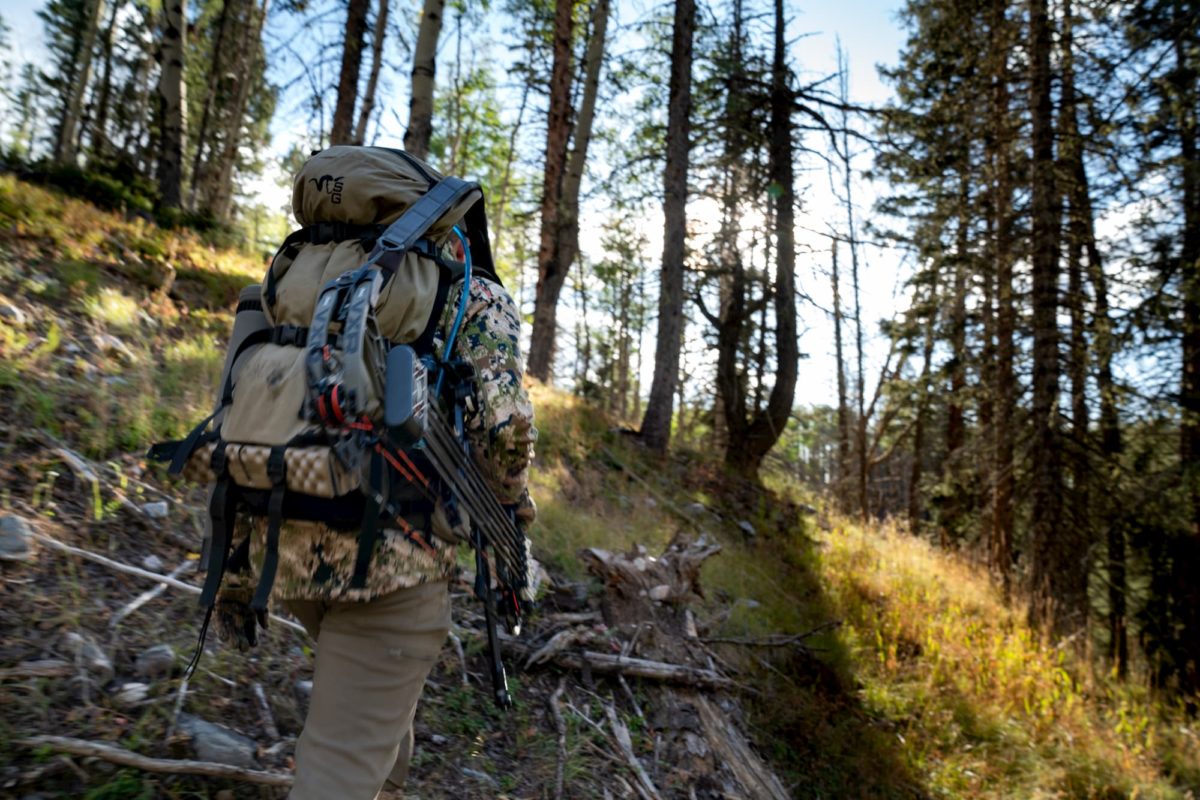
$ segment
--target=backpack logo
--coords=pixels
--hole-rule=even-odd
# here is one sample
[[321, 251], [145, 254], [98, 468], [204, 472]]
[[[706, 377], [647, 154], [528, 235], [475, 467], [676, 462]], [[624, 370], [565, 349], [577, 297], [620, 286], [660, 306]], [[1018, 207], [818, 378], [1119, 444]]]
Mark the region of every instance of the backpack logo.
[[331, 202], [335, 204], [340, 204], [342, 199], [342, 193], [344, 186], [344, 176], [335, 177], [327, 174], [317, 178], [310, 178], [309, 180], [314, 183], [318, 191], [330, 194]]

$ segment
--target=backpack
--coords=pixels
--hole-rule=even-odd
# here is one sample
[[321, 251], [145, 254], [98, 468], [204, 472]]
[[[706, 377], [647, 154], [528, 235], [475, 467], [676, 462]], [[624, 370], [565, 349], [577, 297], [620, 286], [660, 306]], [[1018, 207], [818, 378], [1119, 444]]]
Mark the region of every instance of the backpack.
[[[155, 444], [149, 457], [171, 463], [170, 472], [213, 485], [209, 504], [211, 531], [202, 560], [207, 572], [200, 600], [208, 622], [224, 572], [248, 563], [249, 537], [233, 552], [234, 521], [240, 513], [267, 520], [265, 555], [250, 608], [264, 613], [277, 568], [280, 527], [285, 520], [314, 520], [359, 537], [352, 587], [362, 589], [381, 523], [423, 515], [426, 535], [438, 494], [435, 476], [419, 449], [405, 450], [382, 434], [385, 413], [384, 378], [387, 369], [404, 370], [416, 397], [424, 397], [427, 368], [435, 370], [434, 336], [452, 285], [463, 278], [463, 270], [499, 282], [492, 260], [482, 193], [478, 184], [444, 176], [403, 151], [375, 147], [335, 146], [314, 154], [294, 179], [292, 205], [301, 229], [288, 236], [275, 254], [262, 284], [245, 288], [240, 296], [215, 411], [181, 441]], [[466, 266], [446, 257], [450, 236], [463, 241]]]

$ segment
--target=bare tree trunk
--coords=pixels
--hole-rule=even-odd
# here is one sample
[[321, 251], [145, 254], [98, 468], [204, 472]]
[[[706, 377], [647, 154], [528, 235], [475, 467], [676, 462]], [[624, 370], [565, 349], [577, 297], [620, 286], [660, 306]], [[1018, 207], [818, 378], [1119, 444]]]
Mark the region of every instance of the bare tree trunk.
[[664, 454], [670, 440], [673, 398], [678, 375], [683, 328], [684, 265], [686, 257], [686, 221], [687, 179], [690, 148], [691, 77], [695, 8], [695, 0], [676, 0], [672, 45], [664, 185], [664, 247], [654, 374], [645, 415], [642, 421], [641, 432], [647, 446]]
[[516, 156], [515, 146], [523, 120], [530, 90], [530, 84], [528, 80], [522, 86], [521, 99], [516, 120], [510, 132], [500, 187], [498, 201], [493, 207], [494, 212], [490, 221], [492, 236], [493, 251], [499, 255], [504, 230], [505, 216], [511, 192], [512, 167]]
[[181, 203], [183, 148], [186, 131], [186, 101], [184, 77], [184, 60], [186, 49], [186, 0], [167, 0], [164, 6], [163, 51], [162, 68], [159, 83], [159, 98], [163, 131], [158, 170], [158, 181], [162, 205], [167, 208], [179, 208]]
[[388, 0], [378, 0], [378, 8], [374, 24], [372, 47], [372, 65], [360, 110], [353, 138], [354, 143], [360, 145], [365, 143], [366, 132], [371, 116], [374, 111], [378, 81], [383, 61], [383, 52], [386, 35], [389, 6]]
[[[993, 443], [992, 433], [995, 415], [995, 402], [993, 393], [995, 360], [996, 298], [995, 275], [991, 264], [984, 258], [978, 268], [983, 283], [982, 328], [983, 340], [980, 347], [978, 384], [977, 385], [979, 426], [980, 435], [975, 438], [979, 448], [974, 460], [979, 477], [979, 491], [973, 502], [979, 514], [979, 541], [988, 544], [993, 540], [993, 523], [991, 499], [994, 476], [992, 472], [993, 460], [991, 450]], [[994, 241], [994, 214], [989, 207], [984, 213], [986, 242]], [[991, 199], [985, 191], [983, 199], [985, 206]]]
[[114, 49], [114, 37], [116, 29], [117, 16], [123, 4], [123, 0], [114, 0], [105, 29], [103, 44], [104, 61], [96, 115], [92, 128], [92, 152], [100, 159], [106, 158], [110, 149], [107, 131], [112, 89], [112, 72]]
[[358, 91], [358, 85], [369, 6], [369, 0], [349, 0], [336, 102], [333, 118], [330, 139], [332, 145], [352, 144], [352, 130]]
[[993, 453], [992, 540], [989, 544], [991, 568], [998, 575], [1005, 598], [1011, 596], [1012, 548], [1014, 528], [1014, 419], [1015, 409], [1014, 342], [1016, 323], [1013, 284], [1013, 260], [1012, 167], [1010, 159], [1009, 104], [1007, 59], [1011, 42], [1006, 16], [1008, 0], [993, 0], [991, 14], [991, 38], [989, 58], [992, 84], [991, 123], [993, 148], [989, 156], [992, 198], [990, 206], [995, 218], [993, 224], [992, 259], [996, 277], [996, 361], [994, 367], [995, 405]]
[[1031, 66], [1032, 163], [1031, 168], [1032, 222], [1033, 392], [1031, 445], [1034, 451], [1032, 482], [1032, 548], [1030, 623], [1060, 636], [1072, 632], [1080, 620], [1078, 615], [1086, 598], [1085, 572], [1080, 565], [1081, 551], [1074, 547], [1062, 524], [1062, 480], [1057, 402], [1059, 393], [1059, 336], [1057, 325], [1059, 262], [1059, 213], [1055, 183], [1054, 138], [1050, 64], [1052, 31], [1045, 0], [1030, 0], [1029, 42]]
[[445, 0], [425, 0], [414, 52], [414, 60], [412, 69], [409, 124], [404, 137], [404, 149], [421, 159], [427, 158], [432, 129], [433, 101], [436, 65], [436, 51], [442, 25]]
[[[1191, 535], [1179, 545], [1177, 574], [1190, 576], [1176, 601], [1180, 607], [1180, 637], [1183, 663], [1179, 666], [1182, 692], [1200, 691], [1200, 581], [1193, 580], [1195, 571], [1200, 565], [1200, 124], [1197, 119], [1197, 64], [1193, 61], [1196, 51], [1195, 30], [1190, 27], [1175, 34], [1174, 49], [1178, 79], [1178, 99], [1174, 104], [1180, 141], [1183, 226], [1180, 256], [1184, 299], [1181, 390], [1182, 414], [1180, 453], [1186, 489], [1190, 499]], [[1174, 11], [1179, 17], [1183, 16], [1177, 1]]]
[[[607, 22], [610, 7], [609, 0], [596, 0], [593, 10], [591, 32], [583, 64], [583, 87], [578, 116], [574, 126], [572, 147], [561, 181], [561, 193], [551, 229], [548, 233], [553, 237], [549, 257], [543, 261], [543, 252], [539, 252], [539, 279], [535, 304], [534, 327], [531, 333], [530, 370], [532, 375], [535, 359], [538, 370], [545, 370], [544, 380], [549, 380], [556, 335], [556, 309], [565, 275], [578, 255], [579, 219], [579, 201], [582, 181], [594, 118], [601, 69], [604, 57]], [[543, 207], [543, 236], [547, 235], [544, 202]], [[570, 94], [570, 78], [566, 94]], [[569, 69], [569, 52], [566, 58]]]
[[553, 57], [547, 125], [547, 141], [542, 193], [540, 243], [538, 255], [539, 276], [535, 293], [534, 317], [526, 372], [540, 380], [549, 381], [552, 376], [557, 300], [570, 265], [561, 261], [558, 249], [562, 210], [563, 185], [567, 162], [571, 123], [570, 118], [571, 86], [571, 44], [573, 36], [572, 0], [556, 0]]
[[1088, 348], [1085, 319], [1087, 300], [1083, 282], [1083, 261], [1087, 229], [1080, 206], [1079, 188], [1073, 179], [1075, 164], [1082, 161], [1083, 144], [1078, 130], [1074, 76], [1072, 0], [1064, 0], [1062, 30], [1060, 40], [1061, 99], [1060, 130], [1060, 175], [1065, 177], [1063, 193], [1067, 202], [1067, 243], [1068, 305], [1070, 316], [1070, 335], [1067, 370], [1071, 388], [1071, 440], [1070, 463], [1072, 483], [1067, 524], [1076, 531], [1081, 544], [1090, 548], [1091, 542], [1089, 451], [1089, 415], [1087, 403]]
[[[774, 288], [776, 363], [774, 382], [764, 411], [756, 414], [743, 433], [731, 429], [731, 436], [736, 436], [740, 446], [727, 450], [726, 465], [750, 475], [756, 475], [763, 459], [782, 435], [791, 413], [798, 372], [798, 348], [794, 274], [795, 264], [794, 223], [794, 150], [791, 112], [793, 97], [788, 81], [783, 0], [775, 0], [775, 39], [770, 100], [771, 114], [768, 167], [772, 184], [778, 188], [774, 210], [777, 250]], [[738, 409], [744, 420], [745, 409]], [[764, 300], [769, 288], [764, 285]]]
[[628, 397], [630, 385], [630, 352], [632, 343], [630, 328], [630, 304], [632, 300], [632, 282], [629, 265], [623, 265], [620, 274], [620, 285], [618, 318], [619, 332], [619, 343], [616, 374], [617, 399], [611, 408], [623, 419], [627, 418], [628, 408]]
[[920, 487], [923, 471], [925, 440], [925, 428], [930, 397], [929, 384], [931, 372], [932, 357], [937, 319], [937, 276], [935, 272], [930, 292], [923, 346], [923, 363], [920, 378], [920, 392], [913, 436], [913, 462], [911, 466], [908, 505], [908, 512], [910, 532], [914, 535], [920, 535], [922, 526], [921, 492]]
[[221, 9], [217, 25], [217, 30], [210, 59], [206, 94], [204, 100], [199, 128], [196, 137], [196, 146], [188, 202], [189, 208], [196, 209], [198, 196], [207, 198], [212, 197], [211, 176], [217, 166], [204, 158], [206, 148], [211, 155], [212, 148], [209, 141], [210, 123], [213, 113], [214, 105], [218, 103], [217, 95], [223, 70], [225, 36], [228, 28], [230, 5], [237, 0], [222, 0]]
[[961, 479], [965, 469], [962, 450], [965, 443], [965, 423], [964, 408], [966, 389], [966, 310], [967, 276], [969, 268], [970, 218], [968, 177], [965, 168], [960, 174], [956, 241], [953, 262], [954, 277], [952, 289], [949, 338], [950, 350], [950, 390], [947, 397], [946, 440], [946, 456], [943, 479], [950, 484], [950, 491], [941, 520], [943, 543], [960, 541], [963, 506]]
[[838, 401], [837, 412], [838, 441], [837, 458], [837, 496], [844, 511], [847, 506], [849, 477], [850, 473], [850, 440], [849, 417], [843, 340], [839, 266], [838, 261], [838, 242], [836, 238], [831, 238], [832, 285], [833, 293], [833, 308]]
[[[1081, 219], [1088, 264], [1088, 273], [1095, 299], [1092, 322], [1094, 358], [1099, 399], [1099, 424], [1104, 465], [1101, 480], [1117, 480], [1119, 469], [1118, 460], [1123, 448], [1112, 362], [1115, 346], [1108, 302], [1107, 279], [1096, 239], [1087, 173], [1080, 148], [1076, 150], [1072, 167], [1074, 202]], [[1108, 656], [1113, 663], [1120, 680], [1127, 678], [1129, 657], [1127, 617], [1126, 533], [1111, 495], [1106, 492], [1101, 506], [1106, 524], [1109, 648]]]
[[[843, 162], [845, 201], [848, 228], [847, 236], [851, 257], [852, 287], [853, 295], [857, 370], [856, 393], [858, 413], [856, 423], [857, 497], [861, 519], [865, 521], [868, 515], [868, 455], [866, 451], [866, 430], [864, 361], [858, 253], [852, 194], [852, 157], [849, 149], [848, 114], [844, 109], [842, 115], [842, 146], [840, 156]], [[839, 96], [843, 106], [848, 105], [848, 66], [839, 41], [837, 47], [839, 79]]]
[[604, 60], [607, 24], [611, 0], [596, 0], [593, 10], [591, 35], [588, 41], [583, 68], [583, 87], [578, 115], [573, 128], [571, 152], [567, 162], [561, 199], [558, 257], [566, 270], [574, 262], [579, 250], [579, 206], [582, 181], [593, 127], [601, 70]]
[[[92, 58], [103, 12], [104, 0], [90, 0], [87, 6], [86, 23], [75, 64], [75, 75], [69, 86], [69, 93], [63, 116], [57, 133], [55, 151], [55, 161], [64, 164], [75, 164], [78, 152], [77, 146], [86, 91], [90, 82]], [[169, 56], [175, 51], [170, 42], [164, 42], [164, 72], [167, 68]]]
[[233, 172], [236, 166], [245, 115], [251, 88], [260, 81], [264, 66], [261, 39], [262, 29], [269, 10], [269, 0], [262, 0], [262, 8], [256, 7], [254, 0], [246, 0], [246, 22], [242, 28], [239, 47], [241, 70], [236, 94], [227, 118], [227, 128], [223, 138], [223, 150], [219, 158], [220, 170], [216, 184], [216, 193], [211, 204], [211, 210], [218, 220], [227, 221], [232, 211], [233, 191]]

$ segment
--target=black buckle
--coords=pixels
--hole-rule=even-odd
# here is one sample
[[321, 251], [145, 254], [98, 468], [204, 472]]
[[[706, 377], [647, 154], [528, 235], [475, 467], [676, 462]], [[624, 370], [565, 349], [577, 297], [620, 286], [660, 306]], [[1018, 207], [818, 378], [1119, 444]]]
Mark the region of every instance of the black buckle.
[[219, 479], [226, 474], [227, 468], [227, 452], [226, 454], [227, 441], [221, 440], [216, 445], [211, 456], [210, 465], [215, 475]]
[[278, 345], [287, 346], [306, 347], [309, 333], [309, 328], [304, 326], [286, 325], [275, 326], [272, 331], [272, 343]]
[[271, 449], [267, 464], [267, 472], [273, 486], [277, 487], [284, 484], [286, 477], [285, 447], [275, 447]]
[[323, 244], [336, 240], [337, 232], [335, 223], [320, 222], [308, 227], [309, 238], [309, 242], [315, 244]]

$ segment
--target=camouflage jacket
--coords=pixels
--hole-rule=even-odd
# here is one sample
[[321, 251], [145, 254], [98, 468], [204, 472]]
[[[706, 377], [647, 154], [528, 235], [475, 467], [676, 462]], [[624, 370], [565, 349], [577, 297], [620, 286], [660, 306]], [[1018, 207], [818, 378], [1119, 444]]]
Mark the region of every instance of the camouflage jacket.
[[[501, 503], [517, 506], [518, 522], [524, 530], [532, 521], [536, 510], [527, 493], [527, 474], [537, 433], [533, 425], [533, 409], [522, 384], [523, 364], [519, 348], [520, 318], [515, 302], [500, 285], [478, 277], [471, 281], [467, 307], [454, 345], [455, 355], [474, 365], [477, 402], [467, 408], [465, 423], [476, 462]], [[359, 543], [354, 532], [339, 532], [319, 523], [290, 520], [283, 525], [280, 538], [278, 571], [272, 589], [272, 599], [359, 601], [430, 581], [448, 579], [455, 571], [455, 545], [435, 536], [410, 537], [400, 530], [387, 528], [380, 532], [364, 589], [349, 587]], [[221, 596], [239, 595], [254, 587], [265, 544], [265, 520], [242, 518], [238, 521], [242, 534], [251, 536], [251, 571], [226, 576]], [[451, 289], [434, 340], [434, 350], [440, 354], [459, 307], [462, 283]], [[435, 513], [434, 532], [448, 528], [436, 522], [446, 519], [439, 508]]]

